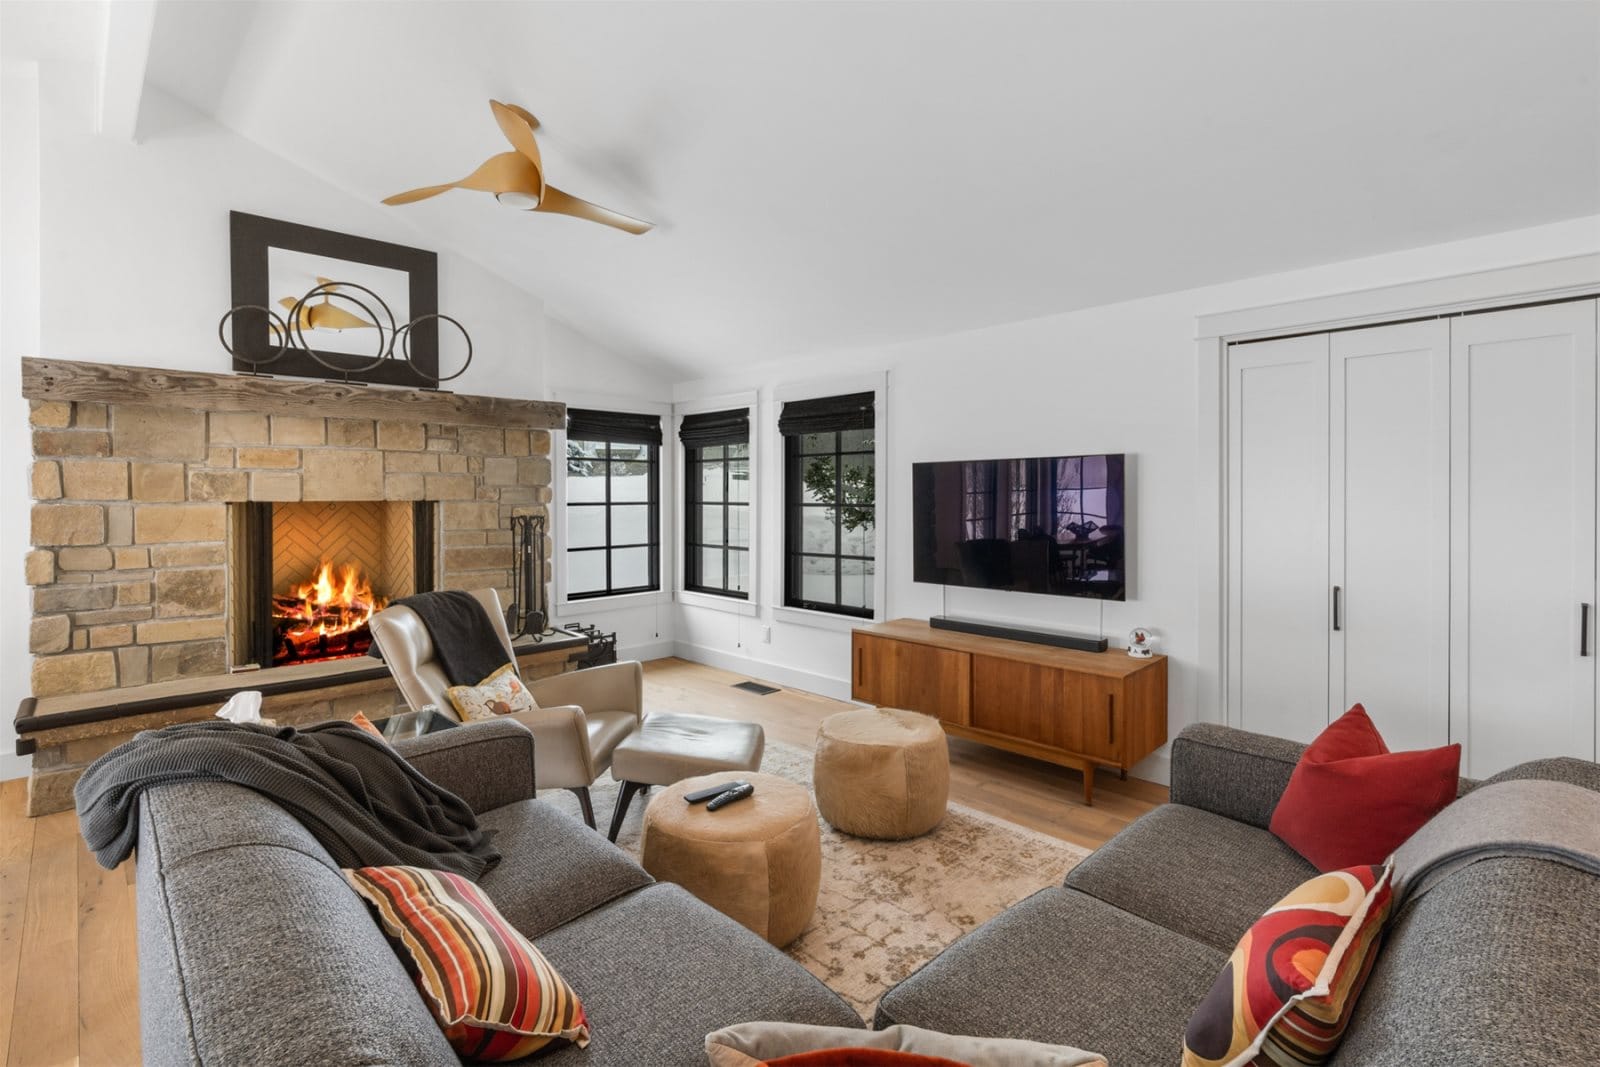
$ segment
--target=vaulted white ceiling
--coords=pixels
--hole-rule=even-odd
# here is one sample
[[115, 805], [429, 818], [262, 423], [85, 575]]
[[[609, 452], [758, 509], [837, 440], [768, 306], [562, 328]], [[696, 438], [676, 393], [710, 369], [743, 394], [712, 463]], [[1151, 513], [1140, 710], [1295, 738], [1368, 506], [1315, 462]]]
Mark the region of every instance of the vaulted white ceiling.
[[661, 359], [680, 375], [704, 375], [741, 362], [947, 332], [1600, 212], [1600, 6], [1593, 3], [529, 3], [160, 3], [149, 79], [273, 151], [365, 198], [456, 178], [505, 146], [485, 102], [491, 97], [522, 104], [537, 114], [551, 183], [659, 225], [643, 238], [564, 218], [510, 211], [483, 194], [457, 192], [406, 208], [430, 239], [473, 257], [544, 299], [555, 313], [624, 354]]

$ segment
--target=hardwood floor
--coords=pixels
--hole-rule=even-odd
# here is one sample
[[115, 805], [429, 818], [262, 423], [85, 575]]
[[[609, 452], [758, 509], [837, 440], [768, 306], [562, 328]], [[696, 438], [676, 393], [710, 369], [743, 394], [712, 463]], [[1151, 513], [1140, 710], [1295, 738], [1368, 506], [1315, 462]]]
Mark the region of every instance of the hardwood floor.
[[[134, 1065], [139, 1062], [133, 863], [112, 871], [101, 870], [82, 844], [72, 811], [29, 820], [25, 814], [25, 781], [0, 782], [0, 1046], [10, 1067]], [[1093, 808], [1083, 806], [1078, 773], [952, 738], [952, 800], [1088, 848], [1095, 848], [1137, 817], [1166, 800], [1165, 787], [1102, 773], [1098, 780]], [[849, 705], [792, 689], [761, 697], [731, 687], [746, 677], [674, 658], [646, 664], [646, 706], [652, 710], [673, 710], [760, 722], [770, 739], [809, 748], [822, 718]]]

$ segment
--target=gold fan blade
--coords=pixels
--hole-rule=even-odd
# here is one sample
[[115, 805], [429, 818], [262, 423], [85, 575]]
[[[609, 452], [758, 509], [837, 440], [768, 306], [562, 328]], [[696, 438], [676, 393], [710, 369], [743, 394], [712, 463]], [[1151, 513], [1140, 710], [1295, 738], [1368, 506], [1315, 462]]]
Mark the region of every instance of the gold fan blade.
[[382, 203], [389, 205], [403, 205], [434, 197], [457, 187], [457, 182], [424, 187], [397, 194], [383, 199]]
[[337, 305], [326, 303], [309, 306], [305, 310], [306, 325], [313, 329], [331, 329], [338, 330], [358, 328], [373, 328], [375, 324]]
[[539, 170], [542, 183], [542, 161], [540, 152], [532, 131], [531, 115], [520, 109], [491, 100], [490, 105], [500, 129], [509, 142]]
[[459, 181], [412, 191], [387, 198], [382, 202], [391, 205], [410, 203], [456, 188], [496, 193], [519, 192], [538, 197], [542, 188], [542, 179], [538, 168], [519, 152], [499, 153], [487, 160], [471, 174]]
[[627, 216], [573, 196], [546, 184], [543, 195], [535, 211], [559, 213], [611, 226], [635, 235], [645, 233], [653, 229], [653, 224]]
[[537, 130], [540, 125], [539, 120], [525, 109], [517, 105], [508, 103], [501, 105], [509, 110], [525, 121], [531, 130]]
[[[292, 330], [295, 326], [295, 316], [293, 312], [296, 305], [299, 301], [296, 297], [287, 296], [279, 299], [278, 304], [290, 312], [283, 317], [287, 326]], [[300, 329], [311, 328], [311, 321], [309, 317], [310, 305], [302, 305], [298, 316]]]

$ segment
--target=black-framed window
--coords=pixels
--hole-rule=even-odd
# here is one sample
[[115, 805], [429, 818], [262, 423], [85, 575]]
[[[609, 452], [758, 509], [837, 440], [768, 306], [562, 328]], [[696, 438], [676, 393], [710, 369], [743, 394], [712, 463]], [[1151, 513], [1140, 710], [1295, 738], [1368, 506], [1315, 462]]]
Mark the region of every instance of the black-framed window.
[[684, 447], [685, 487], [684, 586], [686, 590], [748, 600], [750, 584], [750, 465], [748, 409], [685, 415], [678, 432]]
[[874, 395], [870, 392], [785, 403], [778, 425], [785, 443], [785, 605], [870, 619], [875, 611], [875, 426]]
[[565, 498], [567, 534], [567, 599], [574, 600], [621, 594], [657, 591], [660, 587], [660, 421], [657, 416], [569, 409], [568, 416]]

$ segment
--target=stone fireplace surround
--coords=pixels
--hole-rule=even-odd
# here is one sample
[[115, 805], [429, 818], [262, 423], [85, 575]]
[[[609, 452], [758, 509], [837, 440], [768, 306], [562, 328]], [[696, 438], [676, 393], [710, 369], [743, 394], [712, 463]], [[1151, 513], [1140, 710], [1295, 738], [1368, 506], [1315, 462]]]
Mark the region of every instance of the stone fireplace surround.
[[[33, 448], [31, 534], [25, 574], [32, 593], [30, 637], [32, 694], [18, 717], [19, 734], [35, 756], [35, 787], [43, 770], [77, 768], [122, 737], [103, 722], [92, 732], [96, 743], [51, 755], [43, 724], [53, 709], [84, 719], [86, 707], [121, 702], [144, 709], [157, 694], [230, 688], [278, 688], [289, 672], [317, 670], [335, 687], [342, 672], [337, 663], [275, 668], [230, 676], [230, 669], [249, 661], [247, 650], [230, 647], [229, 504], [248, 501], [434, 501], [437, 588], [496, 588], [507, 598], [513, 582], [512, 514], [546, 513], [551, 497], [550, 431], [565, 418], [562, 404], [301, 380], [184, 372], [94, 363], [24, 359], [23, 395], [30, 400]], [[350, 663], [348, 671], [370, 673], [370, 661]], [[140, 728], [157, 724], [141, 713]]]

